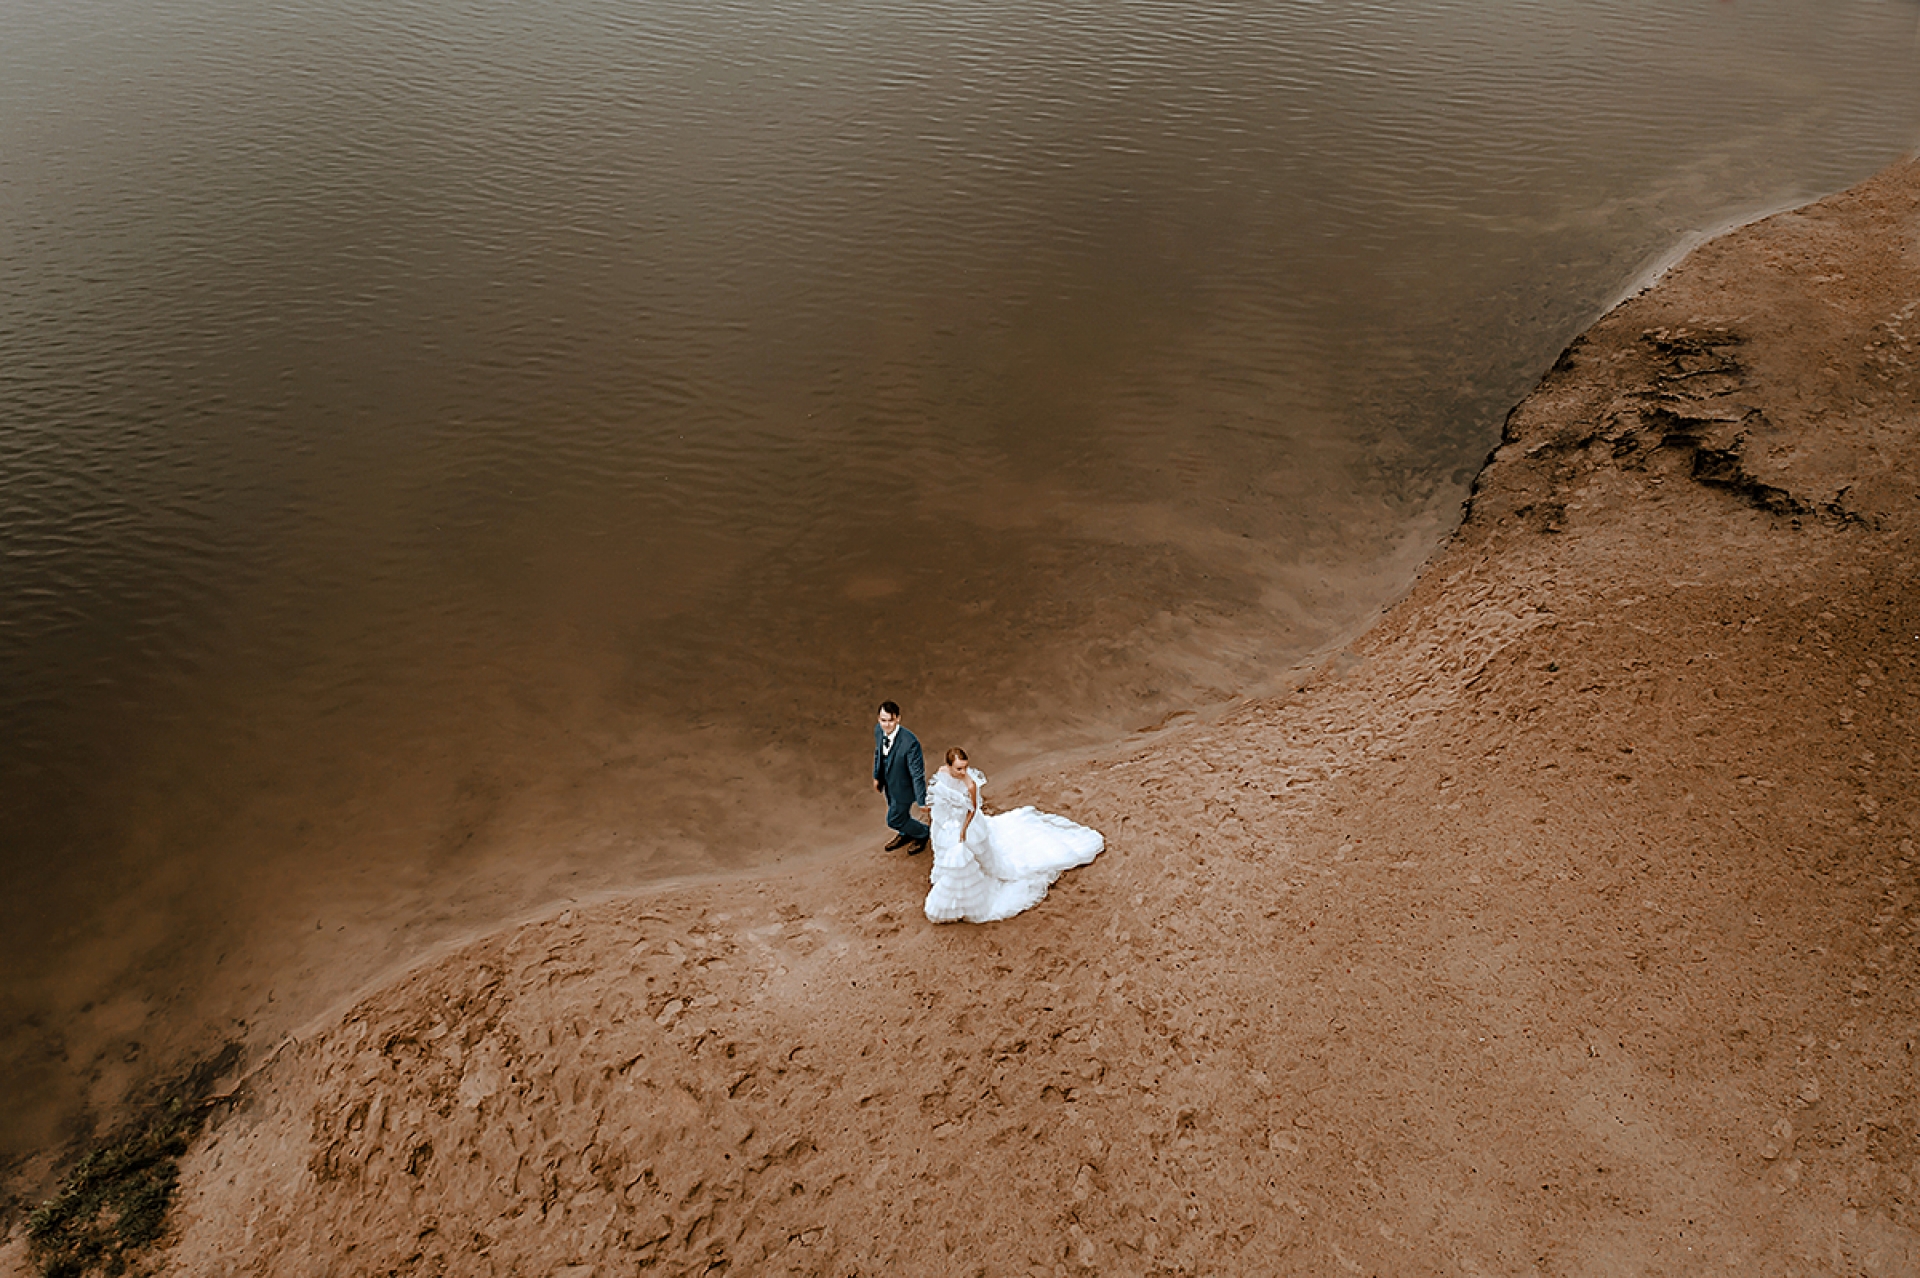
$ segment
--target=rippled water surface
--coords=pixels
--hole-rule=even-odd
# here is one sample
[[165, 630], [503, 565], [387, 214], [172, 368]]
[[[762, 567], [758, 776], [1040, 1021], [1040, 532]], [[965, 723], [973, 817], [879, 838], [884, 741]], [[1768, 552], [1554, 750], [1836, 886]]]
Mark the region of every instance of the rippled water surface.
[[1386, 604], [1448, 528], [1503, 415], [1577, 328], [1689, 231], [1856, 181], [1915, 141], [1914, 3], [1264, 3], [731, 0], [323, 0], [287, 7], [218, 0], [10, 0], [0, 18], [0, 749], [1, 1155], [44, 1146], [111, 1102], [141, 1070], [244, 1020], [257, 1043], [436, 942], [571, 895], [770, 859], [882, 831], [862, 779], [871, 704], [895, 696], [932, 747], [962, 740], [993, 771], [1261, 687]]

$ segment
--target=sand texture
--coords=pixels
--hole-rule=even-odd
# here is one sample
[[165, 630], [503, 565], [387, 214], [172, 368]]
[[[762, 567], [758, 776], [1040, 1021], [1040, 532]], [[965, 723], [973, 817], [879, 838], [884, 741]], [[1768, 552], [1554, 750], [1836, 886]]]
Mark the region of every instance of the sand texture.
[[187, 1160], [175, 1233], [154, 1268], [179, 1275], [1114, 1275], [1920, 1274], [1920, 877], [1915, 864], [1920, 632], [1920, 166], [1900, 165], [1858, 189], [1717, 239], [1592, 328], [1514, 413], [1464, 522], [1404, 600], [1297, 692], [1132, 741], [991, 796], [1058, 811], [1106, 831], [1109, 851], [1011, 923], [933, 928], [920, 915], [928, 864], [871, 849], [793, 873], [677, 888], [570, 912], [494, 936], [411, 974], [280, 1053]]

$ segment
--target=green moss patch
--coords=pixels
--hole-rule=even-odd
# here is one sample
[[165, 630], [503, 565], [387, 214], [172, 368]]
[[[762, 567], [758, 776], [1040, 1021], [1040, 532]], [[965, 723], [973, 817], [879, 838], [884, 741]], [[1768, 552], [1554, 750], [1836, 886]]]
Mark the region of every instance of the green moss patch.
[[178, 1161], [220, 1098], [208, 1098], [213, 1082], [233, 1068], [239, 1058], [238, 1044], [230, 1044], [169, 1087], [144, 1112], [86, 1154], [65, 1177], [59, 1192], [30, 1215], [27, 1228], [32, 1255], [44, 1278], [80, 1278], [95, 1273], [122, 1275], [139, 1253], [160, 1238], [178, 1177]]

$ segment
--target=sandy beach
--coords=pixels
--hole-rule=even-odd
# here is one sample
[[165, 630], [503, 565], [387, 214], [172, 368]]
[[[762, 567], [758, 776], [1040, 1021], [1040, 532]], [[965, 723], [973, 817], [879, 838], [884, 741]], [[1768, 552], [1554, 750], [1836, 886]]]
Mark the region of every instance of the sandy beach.
[[[572, 910], [489, 937], [413, 971], [259, 1063], [186, 1160], [173, 1226], [151, 1269], [175, 1275], [1057, 1274], [1920, 1274], [1920, 888], [1914, 739], [1920, 656], [1920, 165], [1905, 163], [1856, 189], [1713, 240], [1586, 332], [1512, 415], [1461, 525], [1404, 599], [1293, 694], [1244, 703], [989, 792], [996, 807], [1032, 803], [1104, 830], [1109, 850], [1016, 921], [934, 928], [921, 917], [927, 861], [868, 849], [798, 871], [673, 888]], [[17, 1227], [0, 1267], [28, 1271]]]

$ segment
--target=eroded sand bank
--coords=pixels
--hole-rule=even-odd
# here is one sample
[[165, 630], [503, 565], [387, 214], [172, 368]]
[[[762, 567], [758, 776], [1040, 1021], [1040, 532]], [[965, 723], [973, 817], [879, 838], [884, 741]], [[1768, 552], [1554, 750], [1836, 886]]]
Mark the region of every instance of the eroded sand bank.
[[285, 1050], [189, 1158], [166, 1271], [181, 1274], [1274, 1274], [1913, 1273], [1920, 1270], [1915, 720], [1920, 708], [1920, 372], [1920, 167], [1901, 165], [1859, 189], [1725, 236], [1595, 325], [1516, 412], [1460, 530], [1401, 604], [1299, 692], [1133, 744], [993, 797], [1056, 809], [1108, 832], [1110, 851], [1007, 924], [932, 928], [918, 914], [927, 865], [875, 851], [799, 873], [672, 890], [573, 912], [497, 935], [374, 993], [339, 1022]]

